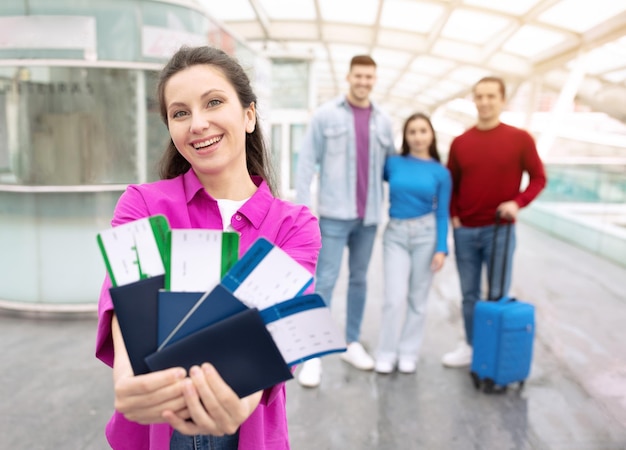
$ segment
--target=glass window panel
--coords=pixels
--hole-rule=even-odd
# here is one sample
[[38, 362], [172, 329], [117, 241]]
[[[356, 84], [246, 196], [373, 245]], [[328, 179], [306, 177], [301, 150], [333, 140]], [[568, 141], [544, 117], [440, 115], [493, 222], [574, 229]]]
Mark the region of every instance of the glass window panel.
[[[626, 63], [626, 38], [623, 38], [619, 41], [611, 42], [593, 50], [587, 53], [585, 57], [585, 67], [587, 72], [593, 74], [600, 74], [613, 70], [622, 69]], [[568, 70], [573, 70], [576, 64], [576, 59], [567, 64]]]
[[136, 72], [118, 69], [72, 68], [63, 67], [41, 68], [18, 67], [13, 69], [13, 77], [0, 79], [0, 94], [4, 100], [0, 118], [5, 130], [9, 167], [2, 176], [2, 182], [36, 185], [67, 185], [125, 183], [136, 181], [137, 168], [136, 153]]
[[432, 30], [434, 24], [442, 15], [445, 11], [445, 6], [433, 3], [417, 2], [409, 0], [386, 0], [383, 5], [380, 23], [383, 27], [404, 29], [409, 31], [427, 34]]
[[[8, 146], [8, 133], [6, 121], [0, 121], [0, 181], [8, 175], [10, 178], [10, 168]], [[6, 117], [7, 113], [6, 108], [5, 94], [0, 91], [0, 117]]]
[[185, 7], [165, 3], [149, 1], [151, 2], [141, 2], [142, 11], [143, 25], [155, 26], [175, 30], [201, 34], [207, 30], [207, 25], [208, 19], [199, 12]]
[[496, 10], [515, 15], [524, 15], [540, 1], [538, 0], [523, 0], [507, 1], [509, 2], [498, 0], [465, 0], [464, 3], [470, 5], [482, 7], [489, 9]]
[[301, 60], [278, 60], [273, 60], [271, 81], [272, 89], [272, 107], [278, 109], [308, 109], [309, 80], [309, 62]]
[[281, 179], [281, 169], [282, 141], [282, 126], [279, 124], [273, 124], [271, 127], [271, 161], [274, 172], [276, 176], [276, 181], [278, 186], [282, 185], [280, 181]]
[[[412, 56], [414, 55], [408, 52], [393, 50], [377, 48], [371, 54], [379, 67], [390, 67], [396, 69], [405, 67]], [[397, 76], [395, 69], [392, 76]]]
[[463, 85], [472, 85], [480, 79], [491, 74], [488, 70], [472, 66], [462, 66], [450, 72], [448, 76], [450, 80], [459, 83]]
[[134, 61], [139, 59], [141, 43], [139, 29], [137, 25], [137, 19], [136, 4], [121, 2], [116, 2], [116, 6], [114, 10], [107, 6], [98, 10], [97, 17], [97, 44], [98, 59], [103, 60], [128, 61]]
[[157, 96], [158, 72], [144, 72], [145, 76], [146, 94], [145, 102], [146, 106], [146, 147], [147, 145], [146, 154], [146, 171], [147, 181], [154, 181], [160, 179], [159, 172], [159, 163], [164, 152], [170, 141], [169, 133], [166, 126], [161, 118]]
[[564, 34], [555, 32], [546, 28], [542, 28], [532, 25], [525, 25], [518, 31], [501, 47], [506, 51], [522, 56], [531, 57], [543, 51], [564, 41], [566, 37]]
[[376, 45], [381, 47], [394, 48], [415, 52], [417, 49], [428, 48], [428, 39], [426, 35], [422, 35], [403, 30], [392, 30], [383, 28], [378, 31]]
[[546, 167], [548, 183], [545, 189], [539, 197], [540, 201], [584, 203], [616, 203], [621, 204], [626, 202], [626, 166], [618, 164], [608, 165], [588, 165], [584, 166], [549, 164]]
[[503, 17], [464, 9], [455, 9], [452, 13], [445, 25], [442, 31], [442, 36], [478, 44], [484, 44], [506, 28], [511, 25], [511, 21]]
[[332, 60], [336, 67], [340, 64], [345, 66], [345, 73], [347, 73], [349, 69], [349, 63], [352, 57], [358, 54], [367, 54], [369, 49], [365, 46], [350, 45], [330, 43], [328, 47], [329, 47], [329, 56]]
[[411, 70], [420, 73], [436, 76], [440, 76], [454, 67], [455, 63], [450, 60], [442, 58], [438, 58], [426, 55], [416, 57], [411, 66]]
[[[5, 59], [49, 58], [54, 59], [92, 59], [122, 61], [154, 60], [155, 57], [142, 57], [142, 30], [143, 26], [159, 27], [172, 33], [179, 32], [194, 36], [201, 36], [206, 40], [209, 28], [209, 19], [199, 11], [184, 6], [152, 1], [137, 2], [97, 0], [28, 0], [28, 9], [5, 5], [18, 2], [4, 2], [0, 8], [0, 14], [5, 17], [14, 16], [41, 16], [46, 22], [54, 22], [56, 16], [60, 22], [64, 16], [83, 16], [87, 18], [95, 18], [96, 41], [97, 45], [96, 55], [85, 55], [84, 49], [62, 48], [44, 48], [40, 45], [22, 49], [12, 48], [0, 49], [0, 58]], [[159, 60], [164, 59], [160, 57], [155, 58]]]
[[625, 80], [626, 80], [626, 69], [622, 70], [620, 70], [604, 74], [602, 77], [607, 80], [613, 83], [619, 83]]
[[5, 280], [11, 280], [10, 283], [0, 283], [0, 298], [11, 302], [36, 303], [86, 304], [96, 302], [105, 271], [104, 265], [95, 238], [98, 232], [109, 227], [114, 208], [122, 191], [116, 190], [96, 192], [9, 192], [0, 189], [0, 244], [2, 255], [11, 255], [0, 259], [0, 272]]
[[374, 25], [378, 12], [379, 0], [343, 0], [339, 2], [335, 0], [318, 0], [321, 18], [325, 21], [330, 22], [336, 22], [366, 25]]
[[306, 19], [313, 20], [316, 16], [315, 6], [312, 0], [294, 2], [293, 0], [261, 0], [261, 3], [270, 20], [293, 20]]
[[[52, 17], [57, 16], [76, 16], [95, 17], [96, 21], [97, 53], [97, 58], [101, 60], [108, 60], [129, 61], [137, 59], [140, 40], [139, 38], [137, 2], [112, 2], [104, 0], [59, 0], [52, 2], [48, 0], [28, 0], [28, 11], [16, 12], [15, 15], [38, 15]], [[7, 59], [18, 58], [23, 59], [27, 58], [74, 59], [85, 59], [84, 51], [71, 49], [52, 49], [34, 48], [32, 49], [6, 49], [0, 50], [0, 58]], [[1, 6], [2, 15], [10, 15], [9, 11], [5, 14], [5, 6]], [[17, 2], [1, 2], [5, 4]]]
[[447, 58], [453, 61], [462, 61], [470, 63], [479, 60], [482, 54], [482, 47], [476, 45], [472, 45], [469, 41], [458, 41], [440, 38], [433, 47], [433, 54], [442, 58]]
[[561, 0], [540, 15], [538, 19], [543, 22], [570, 30], [580, 33], [584, 32], [606, 20], [619, 14], [625, 11], [624, 1], [608, 0]]
[[298, 158], [298, 151], [302, 143], [306, 130], [306, 124], [292, 124], [290, 127], [290, 156], [291, 154], [290, 163], [290, 188], [295, 190], [295, 183], [297, 170]]
[[183, 45], [200, 45], [215, 37], [215, 33], [207, 17], [198, 11], [181, 6], [158, 2], [141, 2], [142, 21], [141, 38], [136, 41], [142, 43], [141, 55], [144, 60], [165, 60], [179, 48]]
[[26, 9], [27, 5], [26, 2], [4, 1], [0, 3], [0, 16], [21, 16], [26, 14]]
[[256, 15], [253, 8], [248, 0], [230, 0], [218, 3], [214, 0], [195, 0], [205, 8], [209, 15], [223, 21], [227, 21], [232, 20], [237, 21], [252, 20], [256, 18]]

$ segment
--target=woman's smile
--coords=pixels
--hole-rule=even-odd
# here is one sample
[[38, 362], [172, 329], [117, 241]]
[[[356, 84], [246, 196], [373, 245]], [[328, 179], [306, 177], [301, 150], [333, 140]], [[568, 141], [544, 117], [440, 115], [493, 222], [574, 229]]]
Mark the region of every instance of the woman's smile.
[[199, 152], [206, 150], [209, 150], [210, 147], [213, 147], [222, 140], [223, 135], [219, 135], [221, 136], [216, 136], [198, 141], [194, 141], [191, 145]]

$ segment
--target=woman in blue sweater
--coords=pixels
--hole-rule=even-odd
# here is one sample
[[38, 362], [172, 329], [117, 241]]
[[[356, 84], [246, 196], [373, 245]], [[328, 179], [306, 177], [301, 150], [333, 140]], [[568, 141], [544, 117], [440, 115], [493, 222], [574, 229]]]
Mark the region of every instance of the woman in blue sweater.
[[390, 373], [397, 367], [401, 373], [415, 373], [423, 333], [428, 296], [434, 272], [442, 268], [447, 252], [447, 240], [451, 178], [448, 171], [440, 162], [434, 129], [428, 116], [417, 113], [410, 116], [404, 124], [401, 154], [389, 157], [385, 164], [384, 179], [389, 185], [389, 221], [384, 232], [383, 241], [385, 292], [375, 370], [379, 373]]

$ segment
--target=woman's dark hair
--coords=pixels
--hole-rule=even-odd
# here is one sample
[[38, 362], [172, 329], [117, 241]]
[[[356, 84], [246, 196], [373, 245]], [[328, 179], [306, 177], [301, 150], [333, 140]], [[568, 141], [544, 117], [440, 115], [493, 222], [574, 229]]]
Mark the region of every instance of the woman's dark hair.
[[406, 119], [403, 128], [403, 134], [401, 150], [401, 155], [404, 156], [408, 155], [410, 151], [409, 145], [406, 139], [406, 133], [409, 123], [417, 119], [422, 119], [426, 121], [431, 130], [433, 137], [433, 139], [429, 147], [428, 152], [430, 157], [439, 162], [441, 162], [440, 156], [437, 147], [436, 135], [430, 119], [428, 116], [423, 113], [414, 113]]
[[[196, 65], [210, 65], [220, 70], [232, 85], [243, 108], [247, 108], [252, 103], [257, 104], [257, 98], [251, 86], [249, 78], [237, 60], [219, 49], [207, 46], [193, 47], [182, 46], [172, 57], [162, 70], [160, 74], [157, 89], [157, 94], [161, 117], [166, 126], [168, 125], [167, 116], [167, 106], [165, 100], [165, 87], [170, 78], [183, 70]], [[246, 133], [245, 145], [247, 169], [250, 175], [258, 175], [266, 181], [271, 191], [275, 193], [274, 179], [267, 148], [257, 114], [254, 132]], [[159, 163], [160, 175], [162, 179], [171, 179], [188, 171], [191, 166], [187, 160], [179, 153], [171, 139]]]

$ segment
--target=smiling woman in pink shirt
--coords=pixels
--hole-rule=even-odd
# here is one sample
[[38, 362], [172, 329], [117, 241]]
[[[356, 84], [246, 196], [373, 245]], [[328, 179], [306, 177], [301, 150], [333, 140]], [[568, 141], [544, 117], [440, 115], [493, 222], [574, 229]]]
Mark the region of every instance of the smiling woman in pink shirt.
[[[160, 112], [172, 138], [161, 162], [161, 181], [139, 185], [130, 185], [118, 201], [112, 222], [113, 226], [157, 214], [166, 215], [172, 228], [202, 228], [235, 231], [240, 234], [240, 253], [244, 253], [258, 237], [264, 237], [285, 251], [313, 274], [321, 244], [317, 220], [306, 207], [289, 203], [275, 197], [271, 179], [268, 154], [257, 118], [256, 99], [247, 76], [237, 61], [220, 50], [209, 47], [181, 48], [171, 59], [162, 71], [158, 87]], [[134, 376], [115, 315], [108, 289], [111, 285], [107, 277], [103, 285], [100, 298], [96, 356], [114, 369], [115, 412], [106, 429], [106, 437], [113, 449], [233, 449], [278, 450], [289, 449], [284, 383], [240, 399], [224, 382], [217, 371], [208, 363], [189, 369], [175, 368]]]

